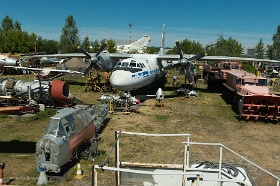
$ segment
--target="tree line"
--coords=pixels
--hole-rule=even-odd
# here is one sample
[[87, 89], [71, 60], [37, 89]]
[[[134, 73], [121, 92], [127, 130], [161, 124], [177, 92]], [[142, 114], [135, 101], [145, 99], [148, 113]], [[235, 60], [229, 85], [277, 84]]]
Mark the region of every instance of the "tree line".
[[[107, 51], [111, 53], [116, 53], [116, 44], [113, 39], [100, 41], [96, 40], [92, 42], [89, 39], [86, 35], [81, 42], [79, 38], [79, 31], [76, 25], [73, 15], [69, 15], [65, 20], [65, 24], [61, 31], [60, 39], [59, 41], [43, 39], [42, 37], [34, 33], [29, 33], [21, 30], [21, 24], [17, 21], [13, 22], [12, 18], [7, 16], [1, 21], [0, 36], [0, 53], [35, 53], [39, 51], [49, 54], [54, 54], [59, 52], [64, 53], [68, 53], [79, 52], [77, 46], [80, 46], [89, 52], [97, 52], [101, 45], [103, 45], [106, 41], [107, 47]], [[186, 38], [183, 41], [179, 42], [182, 50], [184, 54], [192, 54], [207, 53], [207, 55], [230, 56], [241, 56], [243, 49], [241, 43], [231, 37], [227, 39], [222, 36], [220, 36], [215, 44], [203, 47], [201, 43], [196, 41], [191, 41]], [[261, 38], [259, 42], [256, 46], [256, 55], [253, 57], [261, 58], [265, 58], [265, 51], [269, 59], [280, 60], [280, 25], [278, 25], [276, 32], [272, 37], [273, 44], [265, 46]], [[152, 47], [154, 46], [146, 48], [146, 53], [152, 54], [159, 52], [159, 47]], [[175, 45], [168, 53], [171, 54], [177, 54], [177, 49]]]

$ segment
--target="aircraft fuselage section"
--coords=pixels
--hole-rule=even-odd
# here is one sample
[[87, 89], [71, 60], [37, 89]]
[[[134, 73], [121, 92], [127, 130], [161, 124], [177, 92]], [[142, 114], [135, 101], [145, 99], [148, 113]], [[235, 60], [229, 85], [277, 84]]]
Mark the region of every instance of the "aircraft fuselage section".
[[15, 59], [6, 57], [5, 58], [1, 56], [0, 57], [0, 67], [1, 69], [5, 67], [3, 66], [18, 66], [19, 65], [19, 61]]

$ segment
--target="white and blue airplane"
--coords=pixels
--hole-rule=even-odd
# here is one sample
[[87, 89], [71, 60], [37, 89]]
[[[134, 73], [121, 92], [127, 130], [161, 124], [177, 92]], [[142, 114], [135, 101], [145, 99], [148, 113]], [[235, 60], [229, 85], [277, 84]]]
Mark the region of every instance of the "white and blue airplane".
[[[190, 60], [194, 60], [203, 57], [203, 55], [194, 56], [188, 59], [184, 58], [183, 54], [179, 55], [165, 55], [164, 51], [165, 45], [165, 25], [163, 25], [162, 38], [162, 42], [159, 54], [115, 54], [101, 53], [100, 51], [94, 56], [81, 49], [82, 52], [91, 59], [91, 64], [85, 72], [86, 75], [89, 69], [91, 69], [94, 65], [98, 65], [101, 69], [106, 69], [112, 71], [110, 78], [110, 82], [113, 87], [114, 88], [121, 91], [131, 91], [136, 90], [149, 85], [165, 76], [167, 70], [178, 67], [187, 74], [187, 77], [190, 77], [188, 81], [192, 81], [191, 78], [192, 69], [190, 64]], [[166, 61], [176, 61], [176, 63], [170, 65]], [[176, 42], [177, 47], [179, 47], [179, 41]], [[102, 46], [100, 50], [106, 48]], [[181, 51], [180, 47], [177, 49]]]
[[[166, 72], [170, 69], [177, 68], [181, 72], [185, 74], [185, 85], [188, 78], [189, 83], [193, 83], [193, 75], [195, 67], [192, 62], [198, 59], [203, 60], [219, 61], [224, 60], [229, 60], [253, 62], [261, 61], [274, 62], [280, 62], [266, 59], [244, 58], [235, 57], [219, 56], [204, 56], [204, 54], [196, 55], [184, 55], [181, 49], [178, 41], [176, 41], [176, 46], [178, 51], [178, 55], [167, 55], [164, 53], [165, 43], [165, 25], [163, 25], [162, 36], [162, 41], [159, 54], [131, 54], [105, 53], [102, 52], [106, 46], [106, 44], [100, 47], [99, 51], [95, 54], [91, 54], [80, 48], [81, 53], [72, 54], [68, 54], [40, 55], [34, 57], [50, 57], [67, 58], [74, 57], [85, 58], [90, 59], [90, 63], [86, 70], [85, 69], [84, 75], [87, 75], [92, 68], [103, 71], [112, 72], [110, 78], [111, 85], [116, 89], [122, 91], [131, 91], [136, 90], [149, 85], [160, 79], [165, 76]], [[168, 65], [167, 61], [172, 61], [172, 63]]]
[[[164, 55], [165, 25], [163, 25], [162, 37], [162, 41], [161, 48], [159, 54], [125, 54], [101, 52], [106, 48], [106, 44], [100, 47], [99, 51], [95, 54], [89, 53], [81, 48], [80, 49], [81, 53], [69, 54], [40, 55], [35, 55], [32, 57], [46, 57], [53, 58], [55, 57], [64, 59], [74, 57], [85, 58], [90, 59], [90, 63], [86, 70], [85, 69], [84, 75], [87, 75], [92, 68], [102, 71], [112, 72], [110, 78], [111, 85], [116, 89], [122, 91], [130, 91], [138, 89], [146, 86], [165, 76], [167, 70], [180, 66], [184, 68], [181, 69], [186, 69], [188, 63], [189, 63], [188, 59], [180, 60], [180, 55]], [[170, 65], [166, 62], [169, 60], [178, 62], [176, 64]], [[192, 60], [196, 59], [196, 57], [191, 57]]]

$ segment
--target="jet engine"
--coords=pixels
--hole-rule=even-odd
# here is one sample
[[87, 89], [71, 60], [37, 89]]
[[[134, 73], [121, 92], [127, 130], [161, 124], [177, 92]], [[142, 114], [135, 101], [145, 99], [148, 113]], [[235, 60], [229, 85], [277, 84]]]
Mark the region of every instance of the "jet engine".
[[0, 96], [9, 96], [17, 98], [25, 101], [32, 100], [36, 101], [38, 103], [42, 103], [47, 105], [62, 106], [68, 106], [72, 105], [72, 101], [73, 97], [69, 89], [69, 84], [59, 80], [47, 81], [38, 81], [40, 80], [30, 81], [16, 80], [12, 78], [8, 79], [9, 78], [3, 78], [5, 79], [0, 79]]

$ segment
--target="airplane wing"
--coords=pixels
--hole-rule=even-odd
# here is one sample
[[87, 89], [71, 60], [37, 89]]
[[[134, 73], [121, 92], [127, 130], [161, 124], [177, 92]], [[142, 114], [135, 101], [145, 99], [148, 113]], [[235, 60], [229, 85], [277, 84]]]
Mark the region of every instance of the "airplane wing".
[[83, 74], [83, 72], [68, 70], [50, 69], [52, 68], [36, 68], [22, 67], [6, 66], [4, 67], [7, 68], [11, 68], [24, 70], [28, 70], [34, 72], [34, 71], [38, 72], [41, 71], [46, 73], [55, 72], [65, 74]]
[[[64, 54], [52, 54], [46, 55], [48, 54], [44, 55], [34, 55], [31, 57], [36, 57], [40, 58], [44, 57], [49, 58], [53, 58], [55, 57], [60, 59], [63, 58], [68, 58], [66, 59], [75, 58], [87, 58], [89, 57], [82, 53], [66, 53]], [[128, 58], [133, 56], [130, 54], [113, 53], [101, 53], [101, 55], [104, 54], [108, 54], [110, 58], [115, 59], [123, 59]], [[96, 53], [88, 53], [90, 56], [91, 57], [96, 55]]]
[[34, 55], [26, 56], [32, 58], [34, 57], [39, 58], [45, 57], [48, 58], [75, 58], [73, 57], [82, 58], [87, 58], [85, 57], [87, 56], [82, 53], [66, 53], [64, 54], [48, 54]]
[[[204, 57], [197, 59], [200, 61], [232, 61], [249, 62], [259, 62], [276, 63], [280, 63], [280, 61], [267, 59], [248, 58], [244, 57], [238, 57], [220, 56], [204, 56]], [[165, 56], [160, 56], [156, 59], [161, 60], [171, 60], [172, 62], [171, 64], [163, 68], [166, 70], [169, 70], [178, 67], [180, 64], [180, 59], [179, 55], [163, 55]], [[189, 55], [186, 59], [191, 58], [189, 58], [190, 56]], [[192, 61], [191, 59], [190, 61]], [[195, 61], [194, 59], [193, 61]], [[184, 56], [185, 58], [185, 55]]]
[[43, 69], [41, 68], [33, 68], [18, 66], [19, 67], [15, 66], [3, 66], [6, 68], [11, 68], [25, 70], [37, 71], [41, 71]]
[[83, 74], [83, 72], [68, 70], [63, 70], [55, 69], [51, 69], [47, 71], [52, 72], [54, 72], [68, 74], [66, 73], [73, 74]]
[[233, 61], [250, 62], [263, 62], [276, 63], [280, 63], [280, 61], [267, 59], [248, 58], [244, 57], [237, 57], [221, 56], [205, 56], [202, 58], [198, 60], [203, 61], [224, 61], [222, 60], [227, 61]]
[[160, 55], [156, 58], [159, 60], [166, 60], [177, 61], [181, 58], [180, 57], [179, 55]]

